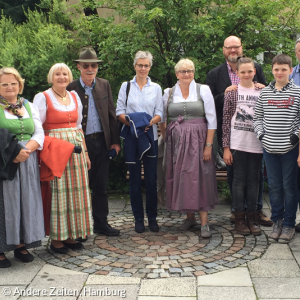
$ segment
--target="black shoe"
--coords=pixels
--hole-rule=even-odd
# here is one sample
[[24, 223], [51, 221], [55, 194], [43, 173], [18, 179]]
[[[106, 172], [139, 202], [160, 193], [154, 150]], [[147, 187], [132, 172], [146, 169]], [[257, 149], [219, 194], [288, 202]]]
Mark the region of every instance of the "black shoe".
[[149, 227], [150, 231], [154, 232], [158, 232], [159, 230], [159, 225], [158, 225], [156, 220], [155, 219], [153, 220], [148, 220]]
[[107, 236], [116, 236], [120, 234], [120, 231], [111, 227], [108, 223], [101, 225], [101, 228], [100, 226], [93, 229], [94, 233], [101, 234], [103, 234]]
[[63, 241], [62, 242], [64, 245], [65, 246], [68, 248], [72, 249], [73, 250], [78, 250], [83, 248], [83, 245], [79, 242], [74, 243], [70, 243]]
[[[27, 251], [25, 247], [19, 247], [21, 248], [16, 248], [14, 251], [14, 257], [19, 259], [23, 262], [26, 263], [32, 262], [34, 260], [34, 256]], [[22, 251], [25, 250], [28, 252], [25, 254], [21, 253], [21, 251]]]
[[88, 239], [87, 235], [85, 238], [80, 237], [74, 240], [81, 243], [82, 243], [86, 242]]
[[51, 242], [50, 247], [50, 249], [56, 253], [63, 254], [69, 253], [67, 252], [69, 251], [67, 247], [65, 246], [58, 248], [56, 248]]
[[[11, 262], [5, 257], [5, 258], [4, 260], [0, 260], [0, 268], [7, 268], [11, 266]], [[6, 256], [4, 254], [4, 253], [0, 253], [0, 255]]]
[[295, 227], [295, 231], [298, 232], [300, 232], [300, 223], [298, 223]]
[[142, 220], [139, 220], [135, 221], [135, 231], [138, 233], [143, 233], [145, 230], [144, 221]]

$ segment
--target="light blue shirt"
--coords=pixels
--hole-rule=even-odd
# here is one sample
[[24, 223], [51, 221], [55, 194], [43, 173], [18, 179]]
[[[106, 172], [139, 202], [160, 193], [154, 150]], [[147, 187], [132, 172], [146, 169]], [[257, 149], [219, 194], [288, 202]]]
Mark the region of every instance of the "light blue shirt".
[[293, 78], [294, 83], [298, 86], [300, 86], [300, 72], [299, 63], [298, 65], [294, 67], [291, 76], [290, 74], [290, 79]]
[[82, 86], [85, 90], [85, 96], [86, 94], [89, 98], [88, 109], [88, 114], [87, 121], [86, 130], [85, 134], [87, 135], [99, 132], [103, 132], [101, 121], [95, 103], [92, 92], [93, 89], [95, 84], [95, 78], [91, 87], [85, 85], [80, 76], [80, 82]]
[[[127, 82], [123, 82], [119, 92], [117, 103], [116, 115], [127, 114], [137, 112], [145, 112], [149, 114], [152, 118], [156, 115], [159, 115], [163, 120], [163, 111], [162, 90], [160, 86], [156, 83], [152, 82], [148, 76], [147, 78], [147, 82], [145, 86], [141, 90], [136, 80], [136, 75], [130, 82], [130, 91], [128, 96], [127, 107], [126, 106], [126, 92]], [[157, 132], [157, 126], [155, 123], [153, 126], [154, 136], [154, 140], [157, 140], [158, 137]]]

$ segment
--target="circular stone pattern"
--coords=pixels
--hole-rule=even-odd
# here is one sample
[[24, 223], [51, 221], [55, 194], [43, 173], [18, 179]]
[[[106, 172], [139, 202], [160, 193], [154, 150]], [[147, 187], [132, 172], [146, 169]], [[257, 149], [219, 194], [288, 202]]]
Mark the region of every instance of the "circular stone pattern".
[[266, 250], [268, 246], [267, 238], [264, 233], [260, 236], [243, 236], [236, 233], [228, 218], [209, 214], [209, 223], [212, 235], [211, 239], [205, 239], [200, 237], [201, 229], [200, 224], [186, 231], [180, 231], [179, 227], [186, 216], [175, 212], [169, 213], [162, 209], [157, 219], [161, 230], [156, 233], [150, 232], [148, 226], [143, 234], [139, 234], [134, 231], [134, 220], [131, 213], [115, 213], [109, 220], [110, 224], [121, 231], [121, 235], [114, 237], [107, 237], [102, 235], [89, 237], [88, 241], [84, 243], [85, 249], [74, 251], [70, 250], [68, 254], [64, 255], [57, 254], [44, 247], [36, 248], [35, 253], [41, 258], [51, 264], [61, 267], [93, 274], [147, 278], [165, 278], [175, 276], [199, 276], [213, 273], [236, 267], [261, 256]]

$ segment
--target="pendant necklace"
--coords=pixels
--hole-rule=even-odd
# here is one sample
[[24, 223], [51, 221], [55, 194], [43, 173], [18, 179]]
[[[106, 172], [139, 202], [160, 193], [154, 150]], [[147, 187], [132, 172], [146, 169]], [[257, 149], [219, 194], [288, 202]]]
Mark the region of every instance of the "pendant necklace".
[[66, 94], [67, 96], [67, 91], [66, 93], [64, 97], [63, 97], [56, 92], [53, 88], [52, 86], [52, 89], [56, 95], [57, 94], [60, 98], [61, 97], [63, 102], [66, 102], [67, 101]]

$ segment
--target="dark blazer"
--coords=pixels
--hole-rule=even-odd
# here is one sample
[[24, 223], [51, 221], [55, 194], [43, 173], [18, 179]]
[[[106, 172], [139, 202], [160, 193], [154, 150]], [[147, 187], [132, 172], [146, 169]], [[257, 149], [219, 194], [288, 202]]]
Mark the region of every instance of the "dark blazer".
[[[227, 65], [225, 61], [224, 63], [218, 66], [212, 70], [207, 74], [206, 83], [210, 88], [214, 98], [216, 110], [217, 118], [217, 130], [218, 142], [221, 147], [222, 143], [222, 123], [223, 115], [224, 97], [224, 93], [227, 87], [232, 85], [228, 72]], [[253, 81], [267, 85], [263, 71], [261, 66], [256, 63], [255, 62], [256, 74]]]
[[[119, 132], [117, 123], [116, 112], [113, 101], [110, 85], [108, 81], [104, 79], [100, 78], [96, 78], [95, 86], [92, 92], [97, 110], [100, 117], [101, 122], [104, 133], [105, 140], [107, 148], [109, 151], [112, 144], [120, 144]], [[83, 116], [82, 125], [83, 131], [85, 134], [87, 121], [88, 113], [88, 106], [89, 100], [87, 95], [85, 95], [85, 91], [81, 84], [79, 79], [70, 83], [67, 88], [68, 92], [73, 90], [77, 92], [82, 102], [83, 108]]]

